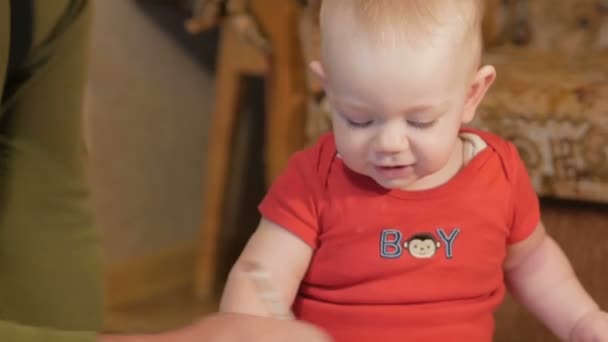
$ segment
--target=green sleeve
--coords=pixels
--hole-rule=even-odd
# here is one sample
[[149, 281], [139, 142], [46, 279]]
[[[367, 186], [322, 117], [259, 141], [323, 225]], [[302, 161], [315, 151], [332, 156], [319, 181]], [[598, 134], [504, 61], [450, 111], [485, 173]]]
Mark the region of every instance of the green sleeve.
[[[34, 66], [27, 81], [17, 83], [0, 75], [0, 87], [17, 89], [10, 98], [3, 98], [0, 111], [0, 342], [93, 342], [97, 331], [102, 329], [102, 264], [99, 233], [95, 226], [89, 202], [89, 187], [86, 174], [86, 156], [82, 128], [82, 105], [91, 14], [87, 0], [69, 0], [69, 7], [63, 1], [34, 0], [34, 10], [38, 2], [61, 5], [69, 15], [63, 17], [42, 42], [30, 52], [28, 58], [37, 63], [25, 64]], [[9, 33], [9, 0], [0, 0], [0, 74], [5, 73]], [[44, 13], [56, 13], [56, 11], [37, 10], [34, 20], [42, 20]]]
[[0, 321], [0, 341], [21, 342], [95, 342], [95, 334], [91, 332], [68, 331], [64, 331], [20, 325], [4, 321]]

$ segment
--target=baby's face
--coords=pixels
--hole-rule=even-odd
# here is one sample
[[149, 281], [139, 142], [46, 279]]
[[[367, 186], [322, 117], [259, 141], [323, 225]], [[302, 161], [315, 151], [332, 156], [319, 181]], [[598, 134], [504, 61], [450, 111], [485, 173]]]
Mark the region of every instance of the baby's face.
[[325, 78], [325, 86], [332, 112], [333, 127], [338, 151], [346, 165], [354, 171], [369, 176], [382, 186], [389, 189], [418, 190], [435, 187], [445, 182], [455, 174], [462, 164], [462, 147], [458, 134], [461, 125], [471, 120], [474, 112], [466, 110], [467, 97], [470, 93], [472, 76], [460, 51], [450, 42], [433, 42], [431, 46], [416, 47], [396, 44], [381, 48], [360, 38], [340, 41], [340, 46], [326, 53], [322, 68]]

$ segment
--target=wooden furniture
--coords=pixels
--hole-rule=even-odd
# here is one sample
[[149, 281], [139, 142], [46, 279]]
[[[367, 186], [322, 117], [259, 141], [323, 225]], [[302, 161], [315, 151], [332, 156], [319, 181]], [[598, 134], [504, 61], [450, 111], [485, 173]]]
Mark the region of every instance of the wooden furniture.
[[[232, 141], [239, 114], [239, 103], [245, 92], [244, 76], [256, 75], [265, 78], [265, 142], [264, 146], [265, 164], [265, 178], [268, 185], [283, 168], [291, 154], [305, 143], [304, 129], [306, 108], [306, 82], [305, 69], [299, 43], [297, 21], [300, 7], [296, 1], [250, 0], [237, 2], [247, 5], [232, 11], [227, 18], [221, 21], [221, 34], [216, 82], [215, 110], [211, 121], [209, 147], [207, 153], [208, 167], [205, 181], [201, 233], [195, 276], [195, 292], [201, 300], [215, 298], [218, 282], [218, 250], [220, 231], [223, 225], [222, 218], [226, 201], [226, 191], [231, 167]], [[270, 43], [266, 46], [255, 31], [254, 22], [259, 24], [259, 30]], [[190, 28], [196, 28], [196, 23], [190, 22]]]
[[[550, 235], [557, 241], [568, 257], [581, 283], [602, 308], [608, 308], [608, 291], [606, 291], [608, 262], [608, 203], [594, 204], [580, 202], [543, 199], [541, 203], [544, 222]], [[540, 342], [559, 341], [523, 306], [515, 301], [509, 295], [496, 314], [496, 327], [495, 342], [529, 341]]]

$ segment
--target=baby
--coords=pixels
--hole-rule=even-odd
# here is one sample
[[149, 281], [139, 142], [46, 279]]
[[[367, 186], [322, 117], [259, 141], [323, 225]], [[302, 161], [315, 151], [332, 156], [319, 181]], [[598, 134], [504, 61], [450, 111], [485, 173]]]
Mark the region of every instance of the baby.
[[311, 69], [324, 86], [331, 109], [333, 131], [322, 136], [315, 145], [296, 153], [259, 206], [263, 219], [230, 274], [219, 310], [224, 313], [263, 316], [271, 315], [246, 270], [254, 262], [270, 274], [278, 292], [273, 304], [283, 302], [286, 310], [292, 308], [296, 318], [321, 328], [336, 341], [352, 342], [391, 339], [414, 341], [491, 341], [494, 333], [494, 311], [502, 301], [507, 288], [560, 339], [570, 341], [608, 341], [608, 318], [581, 286], [562, 251], [546, 233], [540, 218], [538, 199], [515, 146], [493, 134], [463, 127], [474, 119], [477, 107], [497, 75], [491, 65], [481, 65], [483, 0], [324, 0], [321, 11], [322, 60], [311, 63]]

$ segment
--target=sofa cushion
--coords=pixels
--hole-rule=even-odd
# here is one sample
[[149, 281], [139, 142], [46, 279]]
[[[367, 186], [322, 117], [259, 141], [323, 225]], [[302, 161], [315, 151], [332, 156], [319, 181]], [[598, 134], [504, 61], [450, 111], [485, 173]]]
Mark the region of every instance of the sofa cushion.
[[512, 141], [517, 145], [527, 166], [534, 185], [541, 195], [584, 200], [608, 202], [608, 53], [601, 53], [568, 57], [547, 51], [534, 51], [527, 49], [502, 49], [485, 55], [486, 62], [496, 66], [498, 75], [497, 80], [480, 106], [474, 126], [495, 132]]

